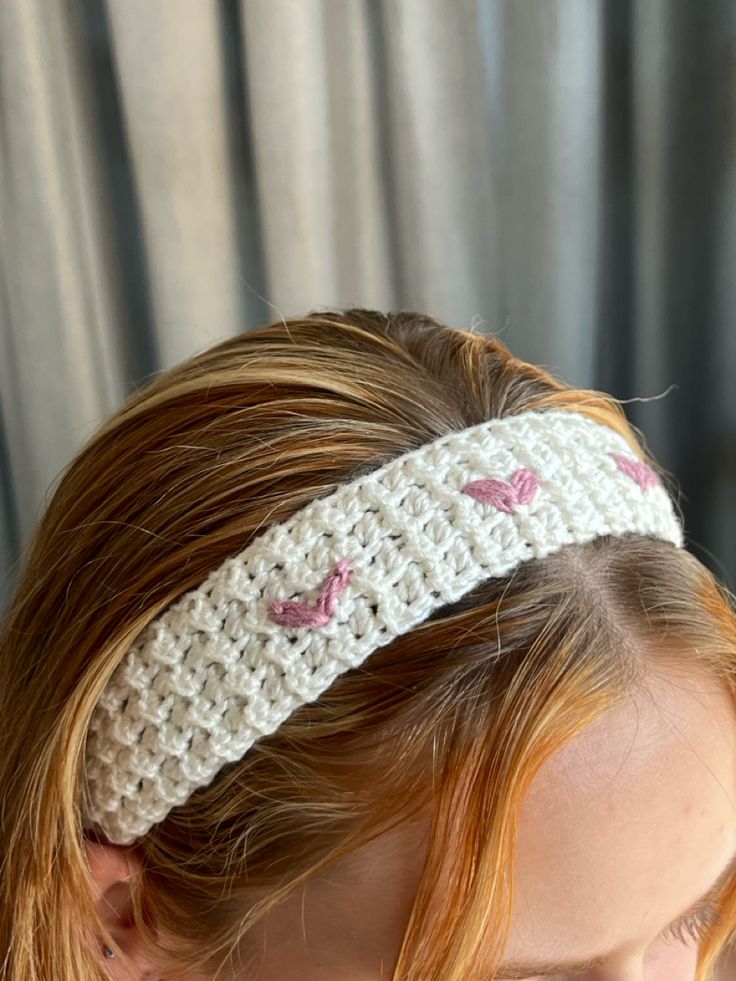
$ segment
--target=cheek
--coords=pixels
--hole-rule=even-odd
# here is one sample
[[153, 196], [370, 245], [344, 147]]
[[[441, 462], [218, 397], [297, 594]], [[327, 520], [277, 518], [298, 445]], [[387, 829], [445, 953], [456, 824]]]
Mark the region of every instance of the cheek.
[[697, 943], [690, 939], [686, 944], [674, 941], [659, 941], [652, 945], [645, 955], [645, 968], [644, 977], [645, 981], [690, 981], [694, 978], [697, 959]]

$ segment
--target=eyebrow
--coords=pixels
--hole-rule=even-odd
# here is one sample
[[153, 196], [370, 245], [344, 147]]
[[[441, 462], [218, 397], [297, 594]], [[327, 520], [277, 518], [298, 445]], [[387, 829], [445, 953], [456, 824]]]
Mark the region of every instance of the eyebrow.
[[[557, 974], [580, 972], [595, 967], [603, 966], [614, 954], [609, 954], [583, 961], [550, 962], [533, 964], [508, 963], [500, 966], [494, 977], [496, 981], [521, 981], [537, 975], [544, 977]], [[695, 914], [704, 906], [716, 898], [724, 887], [736, 873], [736, 851], [727, 865], [707, 892], [682, 914], [674, 919], [662, 932]]]

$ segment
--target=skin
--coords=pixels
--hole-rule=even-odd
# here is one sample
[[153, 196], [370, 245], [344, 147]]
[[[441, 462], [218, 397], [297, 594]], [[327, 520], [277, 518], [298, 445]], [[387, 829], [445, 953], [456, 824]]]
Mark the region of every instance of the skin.
[[[542, 766], [523, 805], [518, 831], [512, 927], [502, 962], [568, 961], [607, 956], [603, 965], [574, 974], [555, 974], [560, 981], [693, 981], [697, 942], [660, 939], [661, 932], [713, 885], [736, 849], [736, 708], [725, 686], [703, 675], [658, 665], [642, 693], [613, 709]], [[391, 977], [422, 868], [426, 822], [416, 821], [382, 836], [308, 884], [254, 928], [252, 956], [232, 978], [254, 981], [375, 981]], [[133, 864], [127, 849], [89, 843], [90, 866], [115, 937], [137, 958], [138, 974], [120, 974], [114, 961], [104, 961], [114, 979], [157, 977], [137, 952], [135, 935], [121, 928], [126, 902], [125, 878]], [[734, 961], [719, 967], [718, 981], [736, 976]], [[181, 981], [210, 981], [194, 975]]]

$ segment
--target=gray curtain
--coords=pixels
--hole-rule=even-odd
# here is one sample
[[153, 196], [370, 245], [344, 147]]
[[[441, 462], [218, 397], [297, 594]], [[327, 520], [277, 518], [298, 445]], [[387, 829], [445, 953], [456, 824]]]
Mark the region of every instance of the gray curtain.
[[266, 319], [342, 305], [422, 309], [460, 327], [497, 331], [517, 355], [546, 365], [576, 385], [602, 388], [628, 400], [627, 413], [683, 487], [689, 547], [733, 587], [736, 578], [736, 334], [734, 330], [736, 6], [731, 0], [74, 0], [1, 0], [0, 31], [0, 603], [14, 587], [19, 553], [60, 473], [97, 425], [154, 372]]

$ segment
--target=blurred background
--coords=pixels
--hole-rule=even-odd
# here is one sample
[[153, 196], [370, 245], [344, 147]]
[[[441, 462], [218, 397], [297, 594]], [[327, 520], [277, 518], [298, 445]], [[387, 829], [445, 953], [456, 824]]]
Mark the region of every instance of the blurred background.
[[497, 332], [515, 354], [549, 367], [571, 384], [604, 389], [627, 402], [626, 414], [644, 432], [649, 448], [680, 481], [688, 547], [732, 588], [736, 588], [736, 170], [736, 3], [719, 0], [1, 0], [0, 31], [0, 606], [4, 606], [16, 579], [19, 556], [64, 466], [123, 398], [161, 369], [259, 323], [320, 308], [351, 305], [426, 311], [460, 328]]

